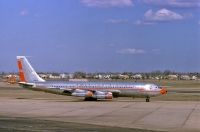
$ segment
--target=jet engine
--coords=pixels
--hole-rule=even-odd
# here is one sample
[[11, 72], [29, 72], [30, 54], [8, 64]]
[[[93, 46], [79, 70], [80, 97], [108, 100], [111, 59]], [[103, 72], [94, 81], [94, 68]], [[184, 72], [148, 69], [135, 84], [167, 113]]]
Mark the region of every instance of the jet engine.
[[93, 99], [97, 99], [95, 100], [100, 99], [112, 99], [113, 97], [113, 96], [112, 92], [105, 92], [99, 91], [91, 92], [93, 91], [84, 90], [76, 89], [72, 94], [72, 96], [80, 97], [84, 97], [88, 99], [88, 100]]
[[94, 93], [94, 97], [96, 97], [98, 99], [112, 99], [113, 97], [112, 93], [110, 92], [105, 92], [97, 91]]
[[72, 96], [83, 97], [92, 97], [93, 95], [94, 94], [90, 91], [77, 89], [72, 93]]

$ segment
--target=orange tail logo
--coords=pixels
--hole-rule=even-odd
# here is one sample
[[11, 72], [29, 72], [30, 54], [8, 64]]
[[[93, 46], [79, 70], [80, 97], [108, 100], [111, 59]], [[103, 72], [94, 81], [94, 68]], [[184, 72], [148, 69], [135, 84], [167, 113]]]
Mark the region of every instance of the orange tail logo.
[[22, 63], [21, 59], [20, 59], [18, 60], [17, 60], [19, 71], [19, 75], [21, 83], [22, 82], [26, 82], [25, 76], [24, 75]]

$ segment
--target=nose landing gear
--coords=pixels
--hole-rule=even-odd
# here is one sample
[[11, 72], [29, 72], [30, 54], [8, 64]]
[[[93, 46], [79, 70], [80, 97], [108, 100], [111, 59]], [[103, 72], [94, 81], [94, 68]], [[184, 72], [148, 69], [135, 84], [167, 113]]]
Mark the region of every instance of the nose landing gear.
[[150, 102], [150, 97], [147, 96], [146, 98], [146, 102]]

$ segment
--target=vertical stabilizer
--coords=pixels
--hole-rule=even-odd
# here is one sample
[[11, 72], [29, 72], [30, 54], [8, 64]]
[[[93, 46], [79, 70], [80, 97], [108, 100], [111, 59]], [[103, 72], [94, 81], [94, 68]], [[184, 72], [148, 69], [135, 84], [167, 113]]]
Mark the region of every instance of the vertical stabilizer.
[[29, 62], [26, 58], [25, 56], [17, 56], [17, 61], [19, 72], [20, 82], [28, 82], [26, 83], [33, 82], [45, 82], [45, 80], [40, 77], [39, 76], [32, 67]]

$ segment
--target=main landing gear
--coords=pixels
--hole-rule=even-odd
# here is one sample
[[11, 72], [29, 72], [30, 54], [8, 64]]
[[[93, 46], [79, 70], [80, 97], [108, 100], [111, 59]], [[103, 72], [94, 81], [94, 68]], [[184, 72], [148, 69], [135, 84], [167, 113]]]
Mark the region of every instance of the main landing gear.
[[147, 96], [146, 98], [146, 102], [150, 102], [150, 97]]

